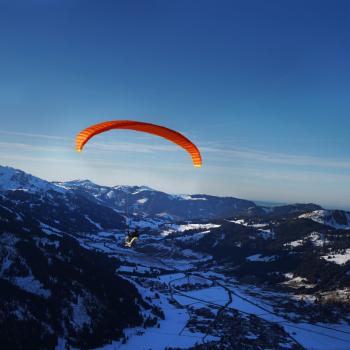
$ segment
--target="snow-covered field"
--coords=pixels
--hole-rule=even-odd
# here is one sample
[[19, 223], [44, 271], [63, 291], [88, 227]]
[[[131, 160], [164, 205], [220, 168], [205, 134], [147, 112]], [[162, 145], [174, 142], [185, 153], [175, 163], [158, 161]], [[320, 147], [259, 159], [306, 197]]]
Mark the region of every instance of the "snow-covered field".
[[174, 224], [170, 224], [166, 225], [167, 229], [163, 230], [162, 235], [165, 236], [175, 232], [183, 232], [193, 230], [205, 230], [208, 234], [208, 230], [212, 228], [217, 228], [221, 226], [217, 224], [196, 224], [192, 223], [190, 224], [184, 224], [180, 225]]
[[[161, 307], [165, 315], [165, 319], [160, 321], [160, 327], [158, 328], [154, 327], [145, 329], [143, 328], [135, 328], [126, 330], [125, 334], [130, 338], [126, 344], [119, 342], [113, 342], [113, 343], [97, 349], [95, 350], [112, 350], [116, 349], [127, 350], [163, 350], [167, 347], [174, 346], [185, 349], [195, 345], [196, 343], [200, 343], [204, 335], [203, 333], [192, 333], [183, 329], [189, 320], [189, 316], [186, 310], [187, 309], [179, 308], [169, 303], [168, 296], [160, 294], [160, 299], [152, 301]], [[171, 274], [161, 280], [164, 282], [176, 278], [183, 277], [183, 274]], [[135, 285], [143, 296], [151, 295], [148, 290], [135, 283]], [[214, 338], [209, 337], [209, 340]]]
[[[98, 350], [120, 349], [131, 350], [163, 350], [167, 347], [174, 346], [185, 349], [203, 341], [212, 339], [199, 332], [192, 333], [185, 328], [190, 318], [187, 307], [198, 309], [204, 307], [210, 308], [215, 315], [219, 306], [226, 306], [245, 314], [253, 314], [264, 320], [276, 323], [283, 327], [286, 332], [304, 347], [311, 350], [350, 350], [350, 326], [346, 324], [312, 324], [305, 321], [297, 322], [287, 315], [280, 314], [274, 310], [273, 300], [280, 298], [291, 298], [291, 295], [263, 290], [251, 285], [241, 285], [231, 278], [226, 277], [218, 271], [202, 270], [196, 264], [200, 261], [205, 261], [206, 256], [200, 256], [190, 250], [184, 251], [182, 258], [172, 256], [175, 247], [166, 245], [166, 241], [154, 239], [150, 244], [161, 251], [165, 251], [165, 257], [161, 254], [147, 254], [139, 252], [135, 249], [124, 249], [120, 243], [122, 234], [112, 236], [106, 233], [97, 238], [82, 240], [82, 244], [90, 249], [95, 249], [106, 253], [111, 256], [115, 255], [124, 262], [119, 268], [118, 273], [132, 281], [144, 297], [151, 295], [149, 288], [133, 279], [132, 273], [136, 271], [138, 275], [159, 269], [157, 277], [147, 277], [149, 281], [155, 281], [162, 285], [168, 285], [169, 289], [155, 289], [160, 296], [158, 300], [152, 298], [152, 303], [157, 305], [164, 311], [165, 319], [160, 321], [160, 327], [127, 329], [126, 334], [129, 338], [126, 344], [119, 342], [114, 342], [103, 347]], [[277, 256], [264, 256], [257, 254], [247, 258], [252, 262], [273, 261]], [[349, 256], [348, 252], [336, 255], [327, 260], [333, 259], [337, 263], [343, 263], [345, 257]], [[184, 232], [188, 229], [209, 229], [206, 227], [185, 225], [179, 229]], [[316, 233], [308, 238], [316, 245], [323, 239]], [[189, 290], [177, 289], [189, 284], [203, 286], [198, 289], [194, 288]], [[307, 284], [307, 281], [297, 281], [298, 276], [290, 276], [289, 281]], [[180, 304], [178, 305], [169, 302], [171, 295]], [[172, 273], [164, 274], [168, 270]]]
[[341, 265], [345, 264], [346, 262], [350, 260], [350, 249], [347, 249], [343, 254], [339, 253], [340, 254], [328, 254], [321, 257], [322, 258], [328, 261]]
[[[290, 321], [281, 316], [277, 315], [273, 312], [273, 307], [260, 299], [247, 294], [246, 290], [250, 290], [248, 285], [243, 288], [234, 283], [230, 288], [234, 291], [233, 300], [228, 306], [245, 313], [253, 314], [265, 320], [277, 323], [283, 326], [286, 332], [293, 336], [299, 343], [307, 349], [314, 350], [328, 350], [333, 349], [346, 350], [350, 350], [350, 326], [344, 324], [338, 325], [317, 323], [319, 324], [312, 324], [304, 322], [296, 323]], [[179, 295], [175, 297], [181, 304], [186, 305], [190, 304], [194, 307], [203, 307], [200, 303], [194, 304], [194, 298], [202, 299], [209, 302], [224, 306], [229, 300], [227, 291], [219, 286], [209, 288], [187, 292], [183, 293], [189, 296]], [[262, 296], [265, 292], [260, 289]], [[342, 333], [347, 331], [349, 334]]]

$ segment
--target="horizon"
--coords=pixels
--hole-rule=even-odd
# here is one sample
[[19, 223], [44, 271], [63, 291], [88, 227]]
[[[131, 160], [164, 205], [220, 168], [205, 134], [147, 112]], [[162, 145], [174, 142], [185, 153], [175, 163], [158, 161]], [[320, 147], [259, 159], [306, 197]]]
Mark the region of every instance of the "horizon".
[[[17, 1], [0, 2], [0, 39], [3, 45], [0, 60], [0, 119], [0, 162], [51, 181], [64, 181], [84, 177], [103, 185], [141, 183], [168, 193], [199, 193], [284, 203], [316, 203], [326, 208], [350, 209], [350, 137], [350, 100], [347, 95], [350, 90], [350, 25], [348, 18], [350, 3], [341, 0], [335, 5], [326, 1], [285, 1], [282, 6], [279, 1], [262, 2], [255, 0], [250, 2], [221, 0], [214, 5], [211, 1], [196, 2], [122, 1], [53, 1], [29, 0], [25, 4]], [[112, 131], [94, 138], [80, 155], [74, 151], [74, 139], [78, 132], [92, 124], [115, 119], [132, 119], [162, 125], [181, 132], [198, 146], [203, 156], [203, 168], [194, 169], [188, 156], [184, 151], [158, 137], [127, 131]]]

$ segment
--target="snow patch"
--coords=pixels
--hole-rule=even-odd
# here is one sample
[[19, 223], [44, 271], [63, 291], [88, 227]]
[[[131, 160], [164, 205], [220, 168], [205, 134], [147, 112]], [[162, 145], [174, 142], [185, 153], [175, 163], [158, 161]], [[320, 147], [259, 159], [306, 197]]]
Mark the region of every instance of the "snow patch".
[[38, 295], [47, 299], [51, 296], [51, 292], [48, 290], [43, 288], [43, 286], [40, 281], [36, 280], [31, 274], [25, 277], [15, 277], [10, 280], [11, 283], [28, 292], [34, 294]]
[[170, 228], [167, 230], [162, 231], [162, 236], [166, 236], [172, 233], [177, 232], [183, 232], [191, 230], [201, 230], [199, 229], [209, 230], [213, 228], [217, 228], [222, 226], [221, 225], [208, 223], [210, 224], [190, 224], [176, 225], [178, 224], [165, 225]]
[[344, 253], [342, 254], [333, 254], [331, 253], [327, 255], [321, 256], [322, 259], [335, 263], [339, 265], [343, 265], [349, 261], [350, 259], [350, 249], [346, 249]]
[[146, 203], [148, 200], [148, 198], [143, 198], [138, 200], [137, 199], [137, 203], [142, 204]]
[[190, 195], [178, 195], [177, 198], [185, 200], [200, 201], [206, 201], [207, 199], [208, 198], [198, 197], [194, 197]]
[[98, 229], [103, 230], [103, 229], [100, 224], [95, 222], [91, 219], [90, 219], [88, 215], [86, 215], [84, 216], [86, 220], [87, 220], [92, 224]]
[[274, 261], [278, 259], [278, 256], [275, 255], [271, 256], [263, 256], [260, 254], [256, 254], [248, 257], [246, 257], [246, 260], [254, 262], [270, 262]]

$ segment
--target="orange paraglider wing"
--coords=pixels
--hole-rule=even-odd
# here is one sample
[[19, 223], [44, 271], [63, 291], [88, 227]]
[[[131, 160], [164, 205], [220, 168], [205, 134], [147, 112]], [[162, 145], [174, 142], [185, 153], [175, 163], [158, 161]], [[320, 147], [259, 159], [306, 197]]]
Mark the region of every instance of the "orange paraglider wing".
[[76, 138], [76, 151], [81, 152], [85, 144], [93, 137], [98, 134], [114, 129], [125, 129], [148, 133], [162, 137], [176, 144], [181, 147], [189, 153], [195, 167], [201, 167], [202, 163], [201, 155], [196, 145], [180, 133], [162, 126], [159, 126], [154, 124], [127, 120], [115, 120], [101, 123], [91, 126], [81, 131]]

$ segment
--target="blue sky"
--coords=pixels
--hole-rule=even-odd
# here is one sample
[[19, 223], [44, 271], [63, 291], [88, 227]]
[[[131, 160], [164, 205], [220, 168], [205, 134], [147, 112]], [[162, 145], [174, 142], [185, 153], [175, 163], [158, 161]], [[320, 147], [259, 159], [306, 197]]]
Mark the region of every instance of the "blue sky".
[[[252, 199], [285, 202], [316, 202], [328, 207], [350, 208], [350, 22], [350, 3], [346, 1], [156, 1], [0, 0], [0, 145], [0, 164], [17, 167], [50, 180], [67, 180], [77, 178], [89, 178], [100, 184], [144, 184], [170, 192], [230, 195]], [[202, 169], [193, 169], [187, 154], [159, 138], [128, 132], [113, 132], [96, 137], [81, 155], [74, 152], [74, 138], [77, 132], [91, 124], [112, 119], [134, 119], [165, 125], [181, 132], [198, 144], [202, 152], [204, 165]]]

